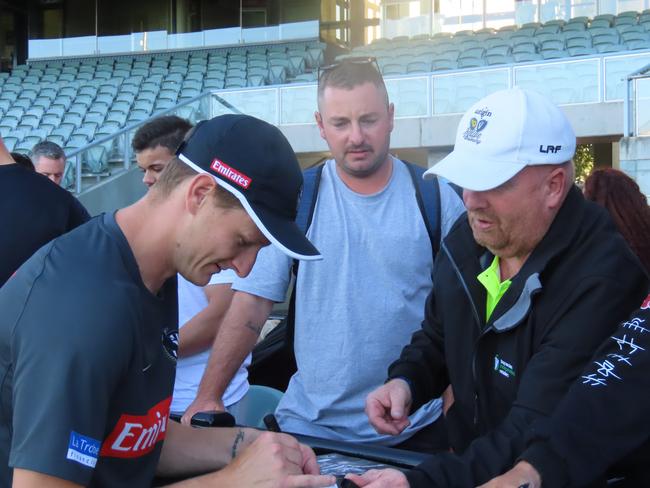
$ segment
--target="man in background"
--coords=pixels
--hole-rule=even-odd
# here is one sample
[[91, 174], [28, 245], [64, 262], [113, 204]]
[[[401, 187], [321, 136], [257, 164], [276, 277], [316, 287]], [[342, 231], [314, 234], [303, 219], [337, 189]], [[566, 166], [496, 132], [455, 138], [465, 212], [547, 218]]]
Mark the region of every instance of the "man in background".
[[[306, 233], [324, 255], [321, 262], [300, 262], [295, 287], [295, 352], [297, 368], [275, 413], [282, 430], [340, 441], [398, 445], [403, 448], [431, 450], [446, 449], [447, 444], [439, 400], [432, 400], [411, 415], [411, 427], [396, 437], [378, 434], [370, 426], [364, 412], [365, 396], [384, 381], [382, 368], [396, 358], [422, 320], [425, 300], [432, 286], [431, 275], [435, 253], [443, 237], [464, 209], [460, 198], [446, 182], [427, 182], [436, 199], [430, 221], [419, 206], [421, 171], [389, 154], [394, 109], [376, 65], [367, 59], [343, 61], [323, 71], [319, 81], [316, 120], [321, 136], [328, 144], [332, 157], [322, 168], [311, 224]], [[291, 279], [292, 260], [271, 249], [264, 249], [249, 278], [236, 280], [232, 288], [237, 290], [218, 335], [198, 395], [186, 416], [196, 411], [218, 409], [224, 389], [255, 344], [274, 303], [284, 301]]]
[[135, 133], [131, 144], [136, 156], [137, 165], [143, 173], [143, 182], [148, 188], [155, 183], [166, 164], [172, 157], [186, 133], [192, 128], [192, 124], [187, 120], [173, 115], [156, 118], [140, 127]]
[[43, 141], [36, 144], [31, 151], [31, 156], [36, 172], [45, 176], [57, 185], [60, 185], [64, 174], [66, 158], [63, 149], [55, 143], [50, 141]]
[[68, 232], [86, 221], [90, 218], [88, 213], [78, 200], [68, 192], [56, 185], [52, 184], [29, 168], [16, 164], [0, 138], [0, 221], [3, 225], [3, 230], [0, 234], [0, 287], [4, 284], [20, 266], [25, 261], [42, 246], [54, 238]]

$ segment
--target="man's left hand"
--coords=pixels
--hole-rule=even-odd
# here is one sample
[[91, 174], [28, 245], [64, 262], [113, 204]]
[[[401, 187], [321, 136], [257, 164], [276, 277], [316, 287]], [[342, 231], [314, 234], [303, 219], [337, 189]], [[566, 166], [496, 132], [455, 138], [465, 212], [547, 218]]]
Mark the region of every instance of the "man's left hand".
[[535, 468], [527, 462], [521, 461], [514, 466], [511, 470], [500, 476], [477, 488], [519, 488], [523, 486], [530, 488], [541, 488], [541, 477]]
[[375, 488], [409, 488], [410, 486], [404, 474], [400, 471], [393, 469], [384, 469], [382, 470], [370, 470], [362, 475], [347, 474], [346, 478], [348, 478], [360, 487]]

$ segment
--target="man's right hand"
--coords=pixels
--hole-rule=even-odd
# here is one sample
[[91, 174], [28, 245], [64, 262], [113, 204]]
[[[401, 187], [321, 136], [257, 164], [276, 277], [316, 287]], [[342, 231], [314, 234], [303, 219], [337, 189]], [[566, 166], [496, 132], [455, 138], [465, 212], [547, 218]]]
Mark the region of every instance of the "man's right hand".
[[410, 423], [408, 416], [412, 402], [412, 398], [410, 388], [404, 379], [394, 379], [367, 395], [365, 410], [371, 424], [379, 434], [383, 434], [396, 435], [402, 432]]
[[308, 447], [299, 443], [296, 439], [286, 434], [266, 432], [260, 435], [257, 439], [217, 475], [225, 477], [219, 479], [219, 486], [223, 486], [222, 481], [234, 480], [233, 486], [254, 486], [262, 488], [317, 488], [330, 486], [336, 482], [335, 476], [319, 475], [319, 468], [313, 451]]
[[188, 426], [191, 425], [191, 420], [192, 416], [199, 412], [218, 411], [226, 411], [223, 403], [220, 399], [219, 401], [208, 399], [210, 400], [204, 400], [197, 397], [188, 407], [181, 419], [181, 423]]

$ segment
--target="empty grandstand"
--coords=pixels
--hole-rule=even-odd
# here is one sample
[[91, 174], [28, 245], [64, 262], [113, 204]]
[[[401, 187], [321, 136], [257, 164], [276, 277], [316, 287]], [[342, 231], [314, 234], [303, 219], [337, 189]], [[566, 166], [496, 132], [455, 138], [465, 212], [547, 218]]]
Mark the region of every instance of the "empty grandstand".
[[[235, 110], [258, 116], [282, 127], [307, 165], [319, 159], [324, 147], [313, 124], [318, 67], [349, 56], [373, 56], [384, 75], [397, 116], [395, 146], [424, 164], [434, 162], [448, 151], [458, 115], [483, 95], [515, 84], [545, 93], [577, 120], [580, 140], [600, 142], [607, 163], [618, 162], [615, 145], [623, 130], [623, 107], [628, 98], [625, 77], [650, 63], [650, 4], [620, 0], [588, 10], [582, 4], [556, 1], [518, 2], [489, 2], [481, 12], [453, 10], [457, 7], [430, 1], [294, 2], [213, 2], [230, 6], [219, 11], [205, 7], [210, 2], [174, 2], [170, 12], [156, 14], [142, 9], [130, 13], [128, 32], [120, 32], [104, 2], [97, 0], [93, 16], [78, 1], [58, 0], [47, 9], [30, 1], [28, 9], [14, 1], [14, 18], [24, 13], [30, 26], [41, 26], [30, 33], [23, 60], [17, 42], [11, 62], [3, 61], [4, 70], [0, 75], [0, 133], [9, 149], [28, 154], [34, 144], [46, 138], [64, 147], [69, 157], [64, 184], [84, 194], [97, 183], [131, 170], [130, 138], [140, 123], [157, 114], [174, 113], [194, 121]], [[52, 11], [72, 12], [76, 5], [83, 13], [77, 23], [46, 15]], [[194, 3], [202, 7], [194, 26], [190, 16]], [[60, 23], [59, 35], [53, 35], [47, 20]], [[99, 20], [108, 18], [109, 29]]]

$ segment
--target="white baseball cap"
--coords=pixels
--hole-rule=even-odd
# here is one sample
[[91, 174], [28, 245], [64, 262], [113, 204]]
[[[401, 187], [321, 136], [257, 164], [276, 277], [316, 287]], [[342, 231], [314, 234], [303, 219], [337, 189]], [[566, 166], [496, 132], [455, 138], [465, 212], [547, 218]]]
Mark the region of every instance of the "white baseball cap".
[[575, 133], [563, 112], [547, 98], [537, 92], [516, 88], [492, 93], [474, 104], [462, 117], [457, 132], [454, 150], [446, 157], [425, 172], [424, 177], [441, 176], [463, 188], [475, 191], [486, 191], [497, 187], [506, 182], [527, 166], [565, 163], [573, 158], [576, 146]]

